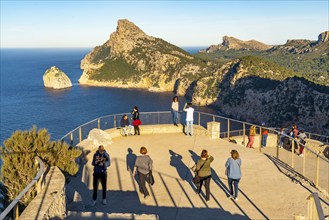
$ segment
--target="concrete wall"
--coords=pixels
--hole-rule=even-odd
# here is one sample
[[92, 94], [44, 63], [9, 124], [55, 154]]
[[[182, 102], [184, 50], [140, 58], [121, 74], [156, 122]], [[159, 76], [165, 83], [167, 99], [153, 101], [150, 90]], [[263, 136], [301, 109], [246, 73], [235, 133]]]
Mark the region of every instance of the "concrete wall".
[[52, 219], [50, 218], [64, 219], [66, 215], [66, 206], [65, 187], [64, 189], [65, 183], [65, 178], [62, 172], [56, 167], [51, 167], [45, 172], [44, 177], [43, 187], [40, 193], [31, 201], [27, 207], [20, 216], [19, 219]]

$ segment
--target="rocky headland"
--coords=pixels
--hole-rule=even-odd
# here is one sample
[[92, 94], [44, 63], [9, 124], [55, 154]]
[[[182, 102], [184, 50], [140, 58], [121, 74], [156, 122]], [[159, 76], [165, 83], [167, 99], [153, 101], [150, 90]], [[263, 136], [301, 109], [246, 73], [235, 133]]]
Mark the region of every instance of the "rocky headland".
[[48, 88], [57, 89], [61, 89], [73, 87], [71, 81], [67, 75], [65, 73], [55, 66], [51, 67], [52, 68], [47, 69], [43, 76], [44, 86]]
[[260, 51], [267, 50], [273, 47], [274, 46], [267, 45], [258, 41], [254, 40], [251, 40], [245, 41], [232, 37], [228, 36], [224, 36], [223, 39], [222, 43], [218, 45], [212, 45], [206, 49], [201, 51], [204, 52], [211, 53], [220, 50], [258, 50]]
[[[315, 74], [304, 74], [290, 67], [258, 55], [276, 51], [285, 51], [290, 54], [289, 50], [271, 46], [255, 41], [243, 41], [230, 37], [224, 37], [223, 43], [219, 46], [219, 50], [205, 53], [207, 57], [203, 57], [202, 53], [194, 56], [175, 46], [161, 39], [149, 36], [129, 20], [119, 20], [117, 30], [111, 34], [109, 40], [102, 45], [94, 48], [81, 62], [83, 73], [79, 80], [81, 84], [97, 86], [105, 86], [127, 88], [143, 88], [152, 91], [174, 91], [177, 95], [188, 97], [195, 105], [204, 106], [211, 106], [231, 117], [257, 123], [264, 120], [271, 126], [289, 126], [293, 123], [297, 123], [306, 130], [329, 135], [329, 110], [328, 71], [323, 71], [323, 67]], [[327, 56], [317, 53], [328, 44], [328, 34], [325, 32], [320, 34], [318, 42], [307, 41], [298, 42], [289, 40], [286, 44], [305, 44], [312, 46], [314, 50], [307, 53], [318, 59], [323, 59], [324, 65], [328, 65]], [[217, 58], [223, 53], [229, 53], [232, 59], [221, 59], [221, 63]], [[253, 54], [248, 54], [251, 50]]]

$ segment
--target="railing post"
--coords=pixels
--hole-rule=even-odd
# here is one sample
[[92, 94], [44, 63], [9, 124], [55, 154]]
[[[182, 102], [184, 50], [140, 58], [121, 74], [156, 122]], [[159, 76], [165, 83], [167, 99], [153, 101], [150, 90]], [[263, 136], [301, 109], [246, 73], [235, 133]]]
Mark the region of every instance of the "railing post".
[[198, 125], [200, 125], [200, 111], [198, 114]]
[[259, 147], [259, 151], [262, 152], [262, 127], [260, 127], [260, 131], [259, 136], [260, 134]]
[[281, 137], [277, 136], [278, 140], [277, 139], [276, 152], [276, 158], [279, 159], [279, 152], [280, 146], [279, 148], [280, 142], [279, 138]]
[[160, 123], [160, 113], [158, 111], [158, 126]]
[[80, 127], [79, 130], [79, 142], [83, 141], [82, 140], [82, 127]]
[[318, 189], [319, 183], [319, 157], [317, 154], [316, 163], [316, 179], [315, 184]]
[[100, 129], [100, 119], [98, 119], [98, 129]]
[[303, 155], [304, 153], [303, 162], [303, 166], [302, 175], [305, 176], [306, 166], [306, 158], [307, 150], [305, 147], [304, 150]]
[[246, 144], [246, 136], [245, 138], [246, 134], [246, 125], [247, 124], [243, 123], [243, 145], [245, 148]]
[[70, 140], [73, 145], [73, 132], [71, 132], [70, 135]]
[[292, 151], [291, 156], [291, 167], [294, 168], [294, 160], [295, 146], [295, 142], [293, 139], [292, 141], [291, 153]]
[[115, 129], [116, 127], [116, 114], [114, 117], [114, 125], [113, 125]]
[[227, 134], [229, 140], [230, 137], [230, 121], [228, 118], [227, 125]]
[[13, 219], [17, 220], [19, 217], [19, 208], [18, 203], [17, 203], [14, 208], [13, 215]]
[[314, 215], [314, 200], [313, 196], [310, 196], [308, 199], [308, 213], [307, 211], [308, 215], [308, 219], [313, 219]]
[[215, 122], [215, 116], [213, 116], [213, 122]]

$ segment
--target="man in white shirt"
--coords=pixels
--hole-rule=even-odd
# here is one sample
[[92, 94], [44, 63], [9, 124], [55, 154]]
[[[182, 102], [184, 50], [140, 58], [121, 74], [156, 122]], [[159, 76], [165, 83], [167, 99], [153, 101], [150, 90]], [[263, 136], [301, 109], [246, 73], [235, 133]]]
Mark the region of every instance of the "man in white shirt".
[[194, 109], [192, 107], [192, 103], [185, 103], [183, 110], [187, 113], [186, 116], [186, 135], [188, 135], [192, 136], [193, 134], [193, 117]]

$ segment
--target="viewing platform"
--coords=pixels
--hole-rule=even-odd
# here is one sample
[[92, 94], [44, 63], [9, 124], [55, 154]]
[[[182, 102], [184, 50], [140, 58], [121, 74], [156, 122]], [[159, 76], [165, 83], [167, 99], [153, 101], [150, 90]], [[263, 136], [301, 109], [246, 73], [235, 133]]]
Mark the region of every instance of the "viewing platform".
[[[60, 171], [44, 173], [42, 160], [38, 159], [41, 168], [34, 180], [23, 191], [27, 191], [34, 183], [39, 193], [19, 217], [23, 219], [30, 217], [34, 219], [52, 218], [79, 219], [178, 219], [314, 219], [325, 219], [329, 214], [329, 183], [328, 136], [324, 136], [307, 133], [307, 143], [304, 150], [304, 157], [299, 157], [296, 151], [278, 147], [278, 132], [270, 127], [266, 148], [260, 148], [260, 132], [265, 128], [255, 124], [256, 130], [254, 148], [245, 148], [248, 140], [249, 129], [252, 124], [206, 113], [194, 112], [194, 136], [185, 135], [184, 114], [180, 114], [180, 122], [178, 126], [171, 125], [171, 112], [152, 112], [139, 114], [143, 124], [140, 127], [141, 135], [131, 136], [124, 136], [120, 124], [120, 120], [124, 113], [97, 118], [76, 128], [61, 139], [72, 146], [80, 148], [84, 152], [77, 162], [81, 165], [78, 174], [70, 178], [66, 185], [57, 183], [65, 177]], [[111, 164], [107, 172], [107, 205], [101, 205], [101, 186], [99, 186], [97, 203], [92, 207], [93, 174], [92, 157], [100, 144], [104, 145], [111, 158]], [[153, 160], [153, 173], [156, 183], [152, 186], [147, 185], [151, 196], [146, 198], [139, 192], [139, 187], [132, 171], [141, 146], [146, 146], [149, 155]], [[195, 193], [196, 188], [192, 181], [194, 174], [190, 168], [198, 161], [204, 148], [215, 158], [211, 165], [210, 201], [205, 200], [204, 186], [200, 195]], [[228, 181], [225, 172], [225, 164], [233, 148], [240, 153], [242, 177], [239, 184], [239, 201], [228, 198]], [[11, 209], [15, 217], [19, 216], [17, 206], [18, 196], [0, 216], [7, 216]]]
[[[293, 219], [298, 215], [302, 219], [307, 213], [307, 198], [312, 191], [311, 186], [306, 184], [302, 185], [288, 176], [284, 171], [286, 165], [271, 156], [274, 146], [263, 149], [265, 153], [260, 153], [257, 148], [249, 149], [237, 144], [231, 143], [225, 139], [213, 139], [207, 135], [206, 129], [195, 124], [194, 128], [196, 135], [187, 137], [183, 132], [183, 126], [176, 127], [170, 124], [161, 125], [141, 125], [141, 136], [121, 136], [119, 129], [115, 128], [104, 130], [113, 136], [112, 145], [105, 147], [111, 158], [111, 165], [108, 170], [107, 195], [107, 205], [101, 205], [101, 190], [99, 190], [98, 199], [96, 206], [91, 206], [93, 168], [91, 162], [95, 149], [87, 143], [82, 149], [88, 152], [83, 160], [84, 166], [81, 166], [80, 174], [73, 178], [67, 186], [66, 191], [68, 197], [67, 206], [68, 215], [67, 219], [80, 219], [111, 218], [111, 213], [126, 213], [112, 219], [156, 219], [156, 215], [161, 219]], [[195, 187], [192, 181], [193, 173], [190, 169], [199, 158], [202, 149], [207, 149], [215, 159], [212, 165], [211, 195], [209, 203], [204, 200], [204, 187], [200, 196], [195, 193]], [[148, 155], [154, 160], [154, 168], [153, 173], [155, 180], [155, 184], [148, 187], [151, 196], [146, 199], [139, 192], [138, 184], [132, 174], [135, 159], [139, 154], [139, 148], [144, 145], [148, 150]], [[236, 149], [239, 153], [242, 160], [242, 176], [239, 186], [239, 201], [227, 198], [228, 187], [225, 172], [225, 163], [232, 149]], [[322, 201], [323, 212], [328, 213], [328, 199], [324, 197]], [[323, 176], [329, 171], [327, 166], [323, 166], [320, 171]], [[282, 155], [289, 154], [285, 149], [280, 149]], [[137, 216], [127, 216], [127, 212]]]

